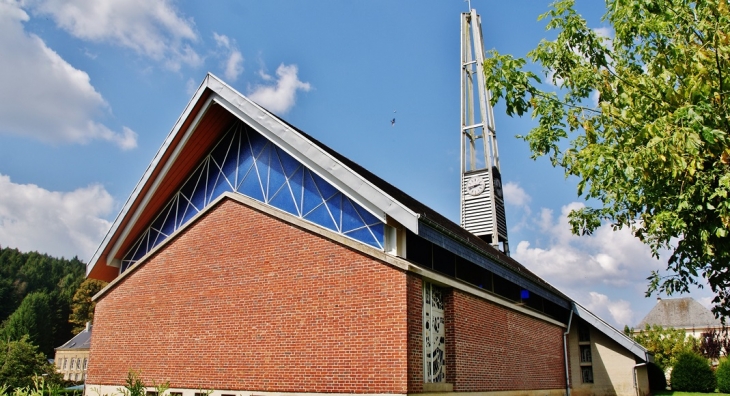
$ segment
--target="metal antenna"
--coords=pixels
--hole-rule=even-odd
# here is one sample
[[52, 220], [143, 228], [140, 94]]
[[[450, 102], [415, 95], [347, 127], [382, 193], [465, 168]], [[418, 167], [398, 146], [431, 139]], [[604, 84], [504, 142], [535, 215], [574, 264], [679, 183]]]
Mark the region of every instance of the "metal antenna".
[[[461, 226], [509, 255], [509, 251], [499, 159], [493, 111], [490, 101], [490, 92], [485, 88], [484, 61], [485, 55], [484, 51], [480, 17], [473, 8], [469, 13], [462, 13], [461, 34], [461, 192]], [[476, 144], [480, 139], [482, 144]]]

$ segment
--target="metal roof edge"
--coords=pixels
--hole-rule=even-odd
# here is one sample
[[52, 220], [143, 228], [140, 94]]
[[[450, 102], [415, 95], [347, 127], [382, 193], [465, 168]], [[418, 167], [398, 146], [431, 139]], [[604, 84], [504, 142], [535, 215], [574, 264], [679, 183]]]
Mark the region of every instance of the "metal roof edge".
[[385, 221], [384, 213], [413, 232], [418, 232], [418, 214], [331, 155], [290, 126], [213, 75], [210, 75], [210, 88], [218, 97], [213, 99], [220, 105], [245, 122], [279, 147], [307, 166], [313, 171], [339, 189], [348, 196]]
[[[317, 173], [368, 209], [385, 221], [386, 214], [412, 231], [418, 233], [418, 215], [407, 207], [377, 187], [292, 128], [212, 74], [207, 74], [170, 131], [130, 195], [86, 266], [87, 277], [97, 264], [115, 234], [128, 232], [131, 225], [127, 225], [124, 230], [120, 230], [121, 222], [128, 216], [132, 206], [159, 165], [161, 160], [206, 89], [210, 89], [214, 93], [209, 100], [217, 99], [217, 103], [225, 108], [237, 117], [245, 121], [284, 150], [309, 166]], [[118, 239], [109, 256], [113, 257], [113, 251], [118, 249], [120, 243]], [[146, 206], [142, 204], [134, 213], [138, 213]], [[151, 188], [147, 196], [154, 194], [156, 188]], [[112, 260], [107, 259], [105, 264], [114, 266]], [[209, 104], [202, 109], [201, 114], [208, 108]], [[188, 130], [195, 130], [195, 123]]]
[[576, 315], [613, 340], [640, 359], [646, 362], [653, 362], [653, 355], [644, 347], [607, 323], [597, 316], [573, 300], [573, 311]]
[[138, 196], [166, 151], [169, 147], [185, 121], [208, 86], [212, 74], [208, 73], [199, 86], [163, 142], [145, 171], [143, 175], [137, 183], [120, 211], [86, 266], [86, 276], [88, 276], [101, 257], [102, 252], [104, 251], [111, 240], [113, 235], [117, 233], [119, 227], [129, 211], [132, 205]]

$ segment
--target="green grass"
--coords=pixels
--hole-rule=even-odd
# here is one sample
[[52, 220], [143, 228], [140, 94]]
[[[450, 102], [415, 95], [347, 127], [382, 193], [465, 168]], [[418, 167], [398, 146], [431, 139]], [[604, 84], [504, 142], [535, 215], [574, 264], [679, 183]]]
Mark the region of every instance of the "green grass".
[[711, 393], [690, 392], [670, 391], [664, 390], [666, 391], [654, 391], [652, 392], [654, 396], [705, 396], [709, 395], [716, 396], [730, 396], [730, 394], [717, 392]]

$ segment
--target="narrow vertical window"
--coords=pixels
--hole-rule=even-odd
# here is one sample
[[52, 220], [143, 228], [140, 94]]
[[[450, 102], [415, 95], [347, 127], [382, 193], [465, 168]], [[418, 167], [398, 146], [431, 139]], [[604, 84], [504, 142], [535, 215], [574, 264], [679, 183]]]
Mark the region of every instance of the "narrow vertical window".
[[424, 282], [423, 309], [423, 334], [424, 356], [424, 383], [445, 382], [445, 326], [444, 311], [443, 290], [440, 288], [430, 283]]

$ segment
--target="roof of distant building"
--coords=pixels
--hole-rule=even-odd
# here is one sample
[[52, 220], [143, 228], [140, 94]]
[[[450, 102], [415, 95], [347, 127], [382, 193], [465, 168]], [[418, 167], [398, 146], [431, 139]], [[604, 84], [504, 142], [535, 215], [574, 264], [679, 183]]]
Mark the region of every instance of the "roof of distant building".
[[86, 349], [90, 349], [91, 334], [92, 326], [88, 325], [87, 328], [82, 331], [75, 336], [64, 344], [55, 350], [63, 350]]
[[657, 303], [654, 307], [643, 319], [637, 326], [637, 329], [643, 329], [648, 325], [652, 326], [657, 325], [664, 327], [683, 328], [709, 328], [722, 326], [720, 321], [705, 307], [691, 297], [667, 299], [658, 299]]

